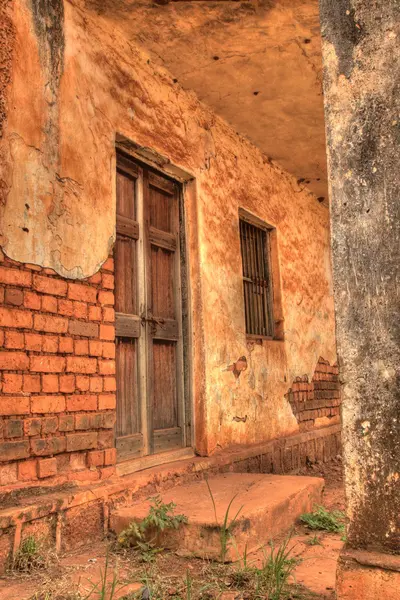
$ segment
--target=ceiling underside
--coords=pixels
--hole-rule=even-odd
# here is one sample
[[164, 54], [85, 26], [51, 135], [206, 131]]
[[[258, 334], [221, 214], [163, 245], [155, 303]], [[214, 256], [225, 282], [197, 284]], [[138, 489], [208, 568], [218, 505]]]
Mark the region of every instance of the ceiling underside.
[[119, 24], [129, 39], [147, 50], [155, 62], [167, 68], [185, 89], [191, 89], [241, 134], [246, 136], [272, 159], [301, 180], [300, 185], [308, 187], [321, 199], [327, 197], [327, 184], [322, 86], [321, 41], [317, 0], [179, 0], [86, 0], [88, 7]]

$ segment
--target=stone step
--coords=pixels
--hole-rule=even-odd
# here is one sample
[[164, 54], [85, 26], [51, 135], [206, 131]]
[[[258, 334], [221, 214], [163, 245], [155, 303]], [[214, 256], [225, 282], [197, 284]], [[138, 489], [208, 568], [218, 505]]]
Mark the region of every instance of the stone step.
[[[216, 522], [213, 505], [205, 480], [173, 488], [161, 494], [164, 503], [174, 502], [176, 506], [175, 513], [187, 515], [188, 523], [177, 530], [166, 530], [159, 536], [157, 543], [162, 547], [177, 551], [181, 554], [194, 556], [206, 559], [219, 560], [221, 556], [220, 528], [230, 501], [235, 496], [231, 506], [228, 524], [233, 518], [242, 506], [225, 560], [234, 561], [246, 551], [250, 554], [281, 534], [288, 532], [302, 513], [310, 511], [315, 504], [321, 503], [324, 480], [320, 478], [282, 475], [248, 474], [229, 473], [210, 477], [208, 481], [215, 501], [218, 524]], [[150, 501], [146, 500], [128, 507], [118, 508], [110, 513], [110, 527], [117, 535], [126, 528], [130, 522], [142, 520], [148, 513]]]

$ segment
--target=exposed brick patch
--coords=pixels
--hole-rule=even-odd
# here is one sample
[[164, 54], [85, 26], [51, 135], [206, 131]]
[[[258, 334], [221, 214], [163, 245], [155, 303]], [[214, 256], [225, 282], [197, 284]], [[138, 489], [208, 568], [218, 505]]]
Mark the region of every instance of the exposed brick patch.
[[101, 270], [85, 281], [73, 282], [59, 276], [52, 270], [33, 265], [19, 263], [2, 256], [0, 271], [0, 415], [1, 484], [14, 487], [39, 479], [57, 478], [98, 480], [110, 474], [114, 463], [110, 461], [114, 444], [114, 431], [116, 401], [115, 392], [115, 330], [113, 260], [109, 259]]
[[319, 425], [326, 425], [340, 419], [340, 404], [341, 404], [338, 368], [336, 364], [331, 366], [328, 361], [320, 358], [316, 366], [314, 374], [310, 383], [307, 376], [297, 377], [293, 383], [286, 396], [291, 406], [294, 415], [295, 415], [300, 427], [300, 431], [308, 431]]

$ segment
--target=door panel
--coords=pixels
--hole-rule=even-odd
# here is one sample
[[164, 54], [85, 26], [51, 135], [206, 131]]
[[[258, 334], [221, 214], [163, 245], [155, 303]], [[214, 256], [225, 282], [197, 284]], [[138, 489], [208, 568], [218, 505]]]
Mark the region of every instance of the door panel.
[[117, 366], [117, 409], [116, 442], [119, 460], [177, 449], [185, 446], [185, 409], [183, 371], [182, 309], [179, 225], [179, 188], [174, 182], [142, 166], [138, 166], [125, 157], [118, 161], [117, 186], [117, 239], [115, 247]]

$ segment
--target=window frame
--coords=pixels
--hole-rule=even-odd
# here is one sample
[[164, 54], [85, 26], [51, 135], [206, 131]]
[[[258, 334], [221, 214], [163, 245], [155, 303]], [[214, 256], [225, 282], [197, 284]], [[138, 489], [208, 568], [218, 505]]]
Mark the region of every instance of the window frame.
[[[276, 228], [244, 209], [239, 208], [239, 228], [240, 248], [242, 264], [242, 275], [243, 301], [246, 338], [250, 340], [283, 340], [283, 320], [280, 287], [279, 266], [277, 247], [277, 233]], [[241, 225], [242, 221], [255, 228], [262, 230], [265, 234], [264, 250], [262, 260], [266, 275], [265, 281], [267, 281], [268, 288], [267, 299], [267, 318], [270, 322], [271, 335], [267, 335], [248, 331], [248, 322], [246, 316], [250, 310], [247, 305], [245, 286], [245, 273], [243, 261], [242, 230]]]

